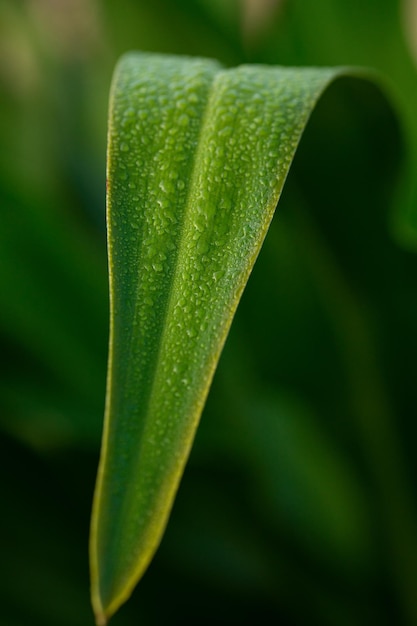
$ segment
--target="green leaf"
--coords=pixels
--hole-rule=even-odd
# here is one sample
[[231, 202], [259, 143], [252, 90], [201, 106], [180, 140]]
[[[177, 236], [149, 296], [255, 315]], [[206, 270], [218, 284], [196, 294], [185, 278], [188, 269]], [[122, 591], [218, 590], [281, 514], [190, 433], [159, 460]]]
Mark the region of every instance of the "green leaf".
[[265, 237], [299, 141], [315, 103], [328, 85], [345, 70], [245, 66], [225, 70], [211, 60], [133, 53], [123, 57], [115, 73], [111, 98], [108, 159], [108, 235], [111, 303], [111, 325], [107, 399], [102, 451], [94, 502], [91, 535], [92, 598], [98, 624], [103, 624], [125, 601], [144, 572], [160, 543], [219, 356], [241, 295]]

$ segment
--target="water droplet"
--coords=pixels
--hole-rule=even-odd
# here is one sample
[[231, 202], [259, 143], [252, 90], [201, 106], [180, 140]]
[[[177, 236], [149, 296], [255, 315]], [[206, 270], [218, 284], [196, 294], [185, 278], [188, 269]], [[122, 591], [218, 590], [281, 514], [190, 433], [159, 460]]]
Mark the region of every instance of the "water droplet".
[[221, 279], [224, 275], [225, 272], [222, 270], [218, 270], [213, 273], [213, 280], [216, 282]]

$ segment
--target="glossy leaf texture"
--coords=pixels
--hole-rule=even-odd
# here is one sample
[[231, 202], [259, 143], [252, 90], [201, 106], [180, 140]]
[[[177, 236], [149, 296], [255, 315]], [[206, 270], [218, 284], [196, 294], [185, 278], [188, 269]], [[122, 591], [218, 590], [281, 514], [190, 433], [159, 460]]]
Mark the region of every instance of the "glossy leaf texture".
[[125, 601], [148, 566], [160, 542], [186, 462], [215, 369], [236, 308], [267, 231], [303, 130], [319, 97], [331, 82], [347, 73], [344, 69], [272, 67], [257, 65], [225, 69], [213, 60], [135, 53], [124, 56], [116, 69], [111, 94], [108, 154], [108, 242], [110, 281], [111, 319], [107, 399], [102, 449], [94, 501], [90, 545], [93, 606], [98, 624], [103, 624]]

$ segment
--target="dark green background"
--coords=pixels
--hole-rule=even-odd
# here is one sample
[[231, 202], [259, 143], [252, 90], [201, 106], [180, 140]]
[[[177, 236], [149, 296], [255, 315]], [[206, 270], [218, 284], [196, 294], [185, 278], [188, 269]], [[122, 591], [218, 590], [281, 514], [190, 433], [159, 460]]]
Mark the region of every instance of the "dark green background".
[[107, 98], [112, 71], [119, 54], [134, 49], [215, 57], [227, 65], [252, 62], [292, 65], [358, 65], [376, 68], [384, 78], [398, 121], [371, 89], [340, 85], [326, 96], [305, 135], [270, 232], [239, 309], [161, 548], [130, 602], [114, 617], [114, 626], [184, 624], [380, 625], [417, 623], [417, 535], [416, 494], [417, 236], [417, 76], [406, 6], [393, 0], [290, 0], [257, 4], [258, 17], [245, 13], [243, 0], [64, 0], [0, 0], [0, 582], [0, 626], [73, 626], [93, 623], [88, 586], [88, 529], [104, 406], [108, 317], [104, 199]]

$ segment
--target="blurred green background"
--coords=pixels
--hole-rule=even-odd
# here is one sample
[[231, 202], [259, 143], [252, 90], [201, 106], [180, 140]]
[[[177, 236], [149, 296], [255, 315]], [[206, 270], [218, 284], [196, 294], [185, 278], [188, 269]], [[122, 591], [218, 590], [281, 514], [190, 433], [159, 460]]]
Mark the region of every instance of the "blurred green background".
[[79, 0], [0, 0], [0, 564], [0, 626], [63, 626], [93, 624], [89, 595], [87, 548], [90, 510], [99, 450], [105, 390], [108, 314], [104, 192], [107, 100], [112, 71], [119, 54], [132, 49], [214, 57], [229, 65], [249, 62], [294, 65], [359, 65], [375, 68], [384, 76], [397, 118], [373, 89], [345, 84], [331, 90], [321, 104], [304, 137], [278, 211], [233, 325], [161, 549], [131, 600], [114, 619], [114, 626], [181, 624], [380, 625], [417, 623], [417, 478], [416, 442], [417, 298], [417, 2], [387, 0]]

